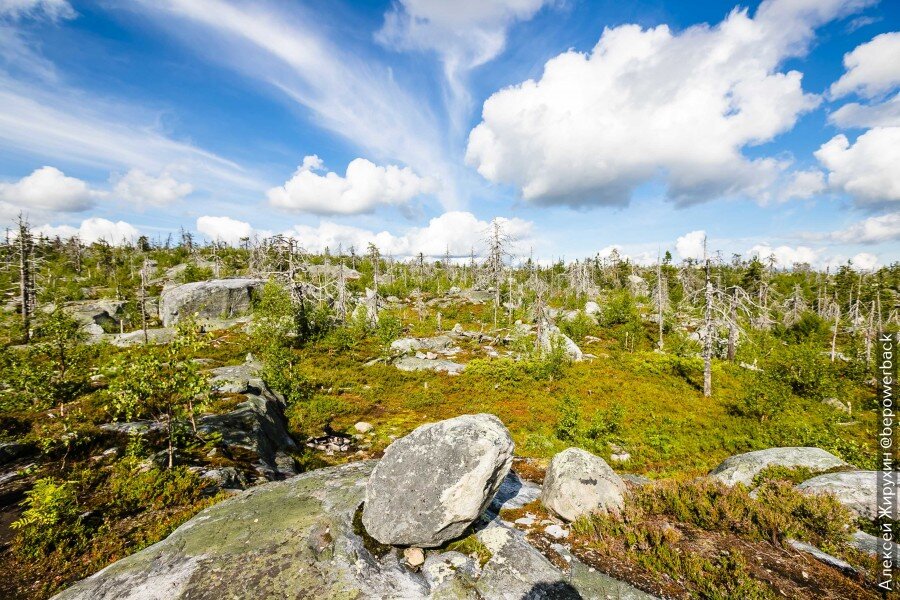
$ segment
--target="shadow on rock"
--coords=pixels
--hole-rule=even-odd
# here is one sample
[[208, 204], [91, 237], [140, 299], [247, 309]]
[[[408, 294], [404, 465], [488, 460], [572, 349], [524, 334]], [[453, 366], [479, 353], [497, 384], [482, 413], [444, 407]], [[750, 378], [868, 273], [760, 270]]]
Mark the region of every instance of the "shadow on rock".
[[520, 600], [583, 600], [583, 596], [572, 586], [565, 582], [544, 583], [543, 582], [534, 585]]

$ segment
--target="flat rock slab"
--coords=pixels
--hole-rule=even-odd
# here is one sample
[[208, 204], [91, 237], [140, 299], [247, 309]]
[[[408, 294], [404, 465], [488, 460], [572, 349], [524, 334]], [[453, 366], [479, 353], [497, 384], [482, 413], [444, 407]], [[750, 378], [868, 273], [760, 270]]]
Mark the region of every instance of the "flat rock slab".
[[369, 534], [384, 544], [426, 547], [435, 547], [460, 536], [477, 519], [484, 513], [511, 467], [514, 445], [508, 430], [493, 414], [466, 415], [422, 426], [389, 445], [369, 481], [363, 523]]
[[779, 466], [789, 468], [805, 467], [815, 471], [826, 471], [830, 469], [850, 466], [842, 460], [825, 450], [813, 447], [780, 447], [749, 452], [733, 456], [724, 461], [710, 472], [711, 477], [731, 486], [739, 483], [749, 487], [757, 475], [766, 468], [772, 466]]
[[644, 600], [647, 595], [631, 595], [632, 587], [585, 568], [563, 573], [526, 541], [522, 534], [495, 521], [475, 534], [492, 554], [484, 565], [458, 552], [427, 551], [421, 573], [404, 567], [399, 549], [378, 550], [363, 539], [355, 522], [374, 461], [366, 461], [309, 472], [286, 481], [276, 482], [246, 490], [197, 514], [162, 541], [121, 560], [58, 594], [55, 600], [220, 600], [228, 598], [301, 598], [305, 599], [408, 600], [510, 600], [622, 598]]
[[428, 370], [438, 372], [444, 372], [450, 374], [457, 374], [464, 371], [465, 365], [448, 360], [419, 358], [414, 356], [405, 356], [395, 361], [394, 365], [398, 370], [411, 372]]
[[878, 471], [847, 471], [820, 475], [807, 480], [798, 485], [797, 489], [807, 493], [832, 493], [838, 501], [859, 516], [872, 520], [877, 517], [877, 487]]

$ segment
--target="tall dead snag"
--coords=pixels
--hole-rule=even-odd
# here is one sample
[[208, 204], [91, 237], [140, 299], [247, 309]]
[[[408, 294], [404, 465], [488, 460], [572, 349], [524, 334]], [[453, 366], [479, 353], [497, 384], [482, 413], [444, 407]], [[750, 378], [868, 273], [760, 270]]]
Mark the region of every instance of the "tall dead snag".
[[493, 316], [494, 328], [498, 327], [498, 314], [501, 302], [501, 289], [503, 281], [504, 269], [504, 261], [508, 240], [502, 229], [499, 220], [495, 219], [492, 223], [492, 228], [488, 243], [488, 254], [486, 264], [487, 273], [494, 288], [494, 307]]
[[379, 316], [378, 317], [379, 309], [378, 303], [379, 293], [379, 274], [380, 252], [377, 246], [373, 243], [369, 243], [368, 248], [368, 253], [373, 269], [373, 288], [374, 292], [371, 301], [371, 306], [368, 310], [368, 318], [371, 325], [373, 326], [377, 325]]
[[18, 219], [18, 250], [19, 258], [20, 292], [19, 296], [24, 343], [29, 343], [31, 338], [31, 322], [35, 306], [36, 297], [34, 275], [34, 242], [29, 223], [21, 214]]
[[657, 344], [659, 349], [662, 350], [664, 346], [664, 316], [668, 303], [668, 297], [667, 282], [663, 275], [661, 259], [658, 258], [656, 271], [656, 287], [652, 295], [654, 302], [657, 315], [658, 327], [658, 340]]
[[712, 316], [713, 286], [710, 274], [710, 261], [706, 254], [706, 240], [704, 237], [705, 278], [706, 282], [705, 291], [705, 310], [704, 321], [705, 333], [704, 356], [704, 397], [710, 397], [712, 392], [712, 377], [711, 370], [713, 346], [713, 324]]
[[148, 262], [145, 258], [143, 262], [140, 273], [141, 280], [140, 287], [140, 299], [141, 319], [144, 343], [145, 345], [149, 342], [148, 338], [147, 307], [147, 290], [146, 292], [148, 281]]

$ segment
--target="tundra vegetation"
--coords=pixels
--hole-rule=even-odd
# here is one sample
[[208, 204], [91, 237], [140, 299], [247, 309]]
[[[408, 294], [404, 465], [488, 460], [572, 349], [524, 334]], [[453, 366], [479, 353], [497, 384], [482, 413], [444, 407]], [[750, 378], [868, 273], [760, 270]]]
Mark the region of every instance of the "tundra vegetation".
[[[284, 454], [294, 472], [378, 456], [392, 440], [427, 422], [480, 411], [496, 414], [511, 431], [518, 456], [532, 458], [537, 473], [555, 453], [574, 445], [602, 457], [617, 471], [665, 481], [635, 492], [623, 515], [593, 515], [574, 522], [573, 537], [610, 559], [614, 574], [637, 569], [658, 592], [674, 579], [696, 597], [777, 597], [740, 550], [801, 538], [867, 567], [873, 566], [843, 547], [851, 517], [829, 497], [810, 503], [793, 490], [795, 471], [770, 469], [752, 498], [747, 488], [692, 482], [732, 454], [773, 447], [815, 445], [862, 469], [877, 469], [875, 364], [878, 333], [900, 328], [900, 263], [866, 273], [849, 264], [823, 271], [804, 264], [779, 265], [770, 257], [718, 256], [675, 263], [667, 252], [655, 265], [641, 266], [617, 255], [544, 263], [514, 254], [498, 223], [470, 256], [393, 258], [376, 248], [332, 248], [318, 255], [304, 252], [301, 239], [247, 239], [237, 246], [195, 242], [187, 232], [175, 239], [112, 243], [42, 238], [23, 222], [0, 243], [0, 287], [7, 301], [0, 316], [0, 501], [0, 560], [8, 567], [0, 587], [3, 598], [44, 598], [120, 558], [160, 540], [202, 508], [217, 502], [233, 489], [285, 476], [281, 470], [263, 476], [227, 430], [210, 426], [209, 415], [234, 415], [245, 395], [212, 383], [210, 369], [258, 363], [260, 380], [283, 399], [287, 432], [297, 443]], [[258, 280], [249, 314], [180, 315], [176, 326], [163, 329], [158, 306], [162, 292], [185, 283], [236, 277]], [[395, 340], [450, 338], [449, 347], [405, 352], [416, 368], [403, 369]], [[690, 539], [710, 540], [703, 532], [725, 532], [726, 554], [691, 554]], [[465, 367], [455, 375], [430, 368], [444, 362]], [[364, 435], [353, 428], [361, 420], [375, 427]], [[473, 543], [464, 538], [451, 547], [464, 550]], [[221, 484], [222, 472], [242, 483]]]

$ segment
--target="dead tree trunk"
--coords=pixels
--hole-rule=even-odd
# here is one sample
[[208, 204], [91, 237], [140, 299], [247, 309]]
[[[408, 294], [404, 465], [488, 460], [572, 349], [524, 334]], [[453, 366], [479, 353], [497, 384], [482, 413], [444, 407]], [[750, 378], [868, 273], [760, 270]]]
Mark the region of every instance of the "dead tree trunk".
[[18, 224], [19, 265], [20, 277], [20, 303], [24, 342], [29, 344], [31, 337], [31, 323], [33, 312], [35, 291], [33, 274], [33, 240], [28, 222], [20, 216]]
[[711, 369], [713, 345], [713, 325], [712, 312], [713, 290], [710, 274], [710, 262], [707, 257], [705, 269], [706, 280], [705, 297], [705, 311], [704, 320], [705, 334], [704, 357], [704, 397], [710, 397], [712, 392], [712, 378]]

